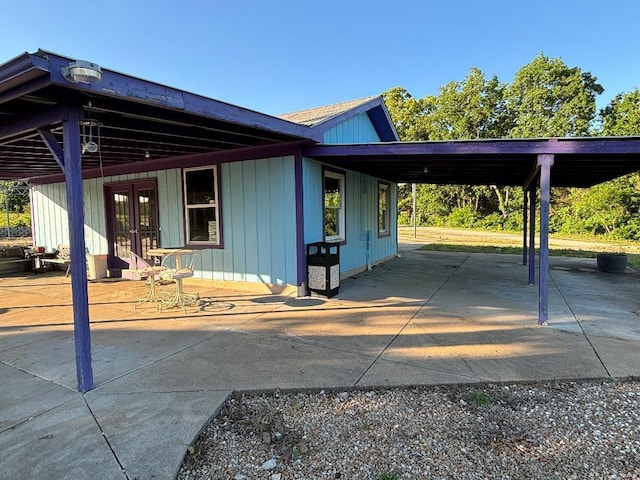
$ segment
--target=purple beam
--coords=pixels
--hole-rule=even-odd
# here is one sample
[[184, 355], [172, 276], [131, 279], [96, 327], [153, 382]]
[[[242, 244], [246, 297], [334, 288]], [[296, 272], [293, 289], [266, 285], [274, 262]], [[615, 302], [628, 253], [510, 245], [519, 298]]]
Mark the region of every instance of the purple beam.
[[527, 241], [528, 237], [527, 236], [528, 230], [527, 232], [528, 220], [527, 216], [528, 212], [528, 198], [527, 191], [528, 190], [524, 189], [523, 202], [523, 209], [522, 213], [523, 217], [523, 247], [522, 254], [523, 258], [522, 261], [524, 266], [528, 265], [527, 264], [527, 246], [528, 248]]
[[[296, 208], [296, 240], [297, 262], [297, 283], [298, 287], [305, 285], [304, 291], [306, 289], [306, 256], [305, 245], [304, 222], [304, 200], [303, 177], [303, 165], [302, 154], [299, 149], [295, 156], [295, 186]], [[306, 291], [297, 293], [301, 294], [306, 295]]]
[[0, 140], [11, 137], [16, 137], [53, 124], [60, 123], [66, 114], [66, 108], [62, 106], [57, 105], [36, 113], [31, 113], [5, 119], [0, 121]]
[[68, 117], [63, 123], [63, 139], [66, 192], [70, 241], [71, 271], [71, 280], [77, 379], [79, 392], [85, 392], [93, 389], [93, 378], [91, 360], [91, 348], [89, 318], [84, 229], [83, 194], [80, 146], [81, 142], [79, 125], [82, 118], [82, 110], [78, 107], [69, 107]]
[[532, 285], [535, 283], [535, 235], [536, 213], [536, 202], [537, 192], [535, 183], [528, 188], [529, 202], [529, 284]]
[[314, 134], [309, 127], [212, 99], [106, 69], [102, 68], [102, 77], [100, 81], [93, 84], [71, 83], [63, 76], [62, 69], [74, 60], [49, 52], [42, 51], [39, 55], [30, 55], [33, 65], [38, 68], [49, 71], [51, 82], [64, 87], [110, 97], [119, 98], [130, 101], [173, 109], [184, 112], [296, 137], [312, 139]]
[[320, 157], [324, 158], [350, 156], [366, 156], [371, 161], [388, 161], [391, 155], [399, 157], [406, 156], [431, 154], [436, 155], [466, 155], [477, 154], [481, 155], [512, 154], [532, 155], [553, 154], [640, 154], [640, 137], [617, 137], [615, 138], [590, 138], [513, 140], [509, 139], [495, 140], [439, 141], [374, 144], [334, 145], [313, 145], [303, 148], [303, 155], [313, 158]]
[[[177, 168], [183, 168], [216, 165], [223, 163], [293, 155], [300, 150], [300, 141], [283, 143], [271, 144], [263, 146], [194, 154], [176, 157], [172, 157], [154, 160], [146, 160], [120, 165], [116, 165], [105, 167], [101, 170], [98, 168], [83, 171], [83, 179], [99, 178], [103, 176], [109, 176], [124, 175]], [[35, 177], [29, 181], [34, 185], [63, 182], [65, 178], [61, 175], [50, 175], [48, 176]]]
[[539, 314], [538, 325], [546, 325], [548, 318], [548, 294], [549, 272], [549, 217], [550, 197], [551, 177], [550, 173], [554, 160], [554, 155], [538, 155], [538, 163], [541, 167], [540, 178], [540, 189], [541, 193], [540, 208], [540, 216], [539, 275]]
[[41, 138], [50, 151], [56, 161], [64, 172], [65, 168], [64, 165], [64, 153], [62, 148], [57, 141], [54, 136], [50, 131], [39, 129], [38, 132]]

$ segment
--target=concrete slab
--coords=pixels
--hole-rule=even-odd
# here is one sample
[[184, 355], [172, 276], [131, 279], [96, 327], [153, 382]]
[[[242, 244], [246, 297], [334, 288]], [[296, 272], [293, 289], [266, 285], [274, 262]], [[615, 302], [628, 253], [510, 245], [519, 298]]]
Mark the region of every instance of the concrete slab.
[[112, 453], [89, 409], [80, 395], [17, 426], [0, 434], [0, 478], [9, 479], [45, 478], [64, 480], [74, 480], [85, 478], [112, 480], [123, 480], [127, 478]]
[[98, 393], [114, 393], [156, 391], [160, 388], [164, 391], [223, 390], [257, 390], [283, 388], [310, 388], [353, 385], [375, 358], [368, 357], [338, 350], [321, 347], [303, 342], [236, 331], [225, 331], [199, 344], [156, 362], [143, 369], [104, 385], [98, 389]]
[[103, 394], [87, 394], [86, 399], [88, 404], [116, 456], [130, 479], [140, 479], [170, 480], [176, 477], [186, 450], [210, 418], [217, 413], [232, 391], [207, 391], [205, 392], [180, 392], [107, 395]]
[[136, 298], [147, 290], [143, 282], [97, 282], [89, 284], [93, 366], [96, 388], [85, 396], [73, 391], [76, 383], [69, 280], [61, 273], [0, 278], [0, 478], [125, 478], [161, 478], [173, 478], [189, 442], [232, 390], [306, 389], [533, 380], [622, 377], [640, 374], [639, 274], [615, 276], [595, 271], [593, 261], [552, 257], [548, 327], [537, 326], [537, 286], [528, 286], [528, 271], [518, 255], [492, 255], [419, 251], [402, 247], [402, 256], [343, 281], [337, 298], [293, 297], [288, 293], [242, 292], [198, 282], [189, 284], [206, 302], [183, 313], [177, 309], [159, 312], [150, 305], [135, 309]]
[[16, 427], [75, 398], [77, 393], [61, 386], [52, 383], [1, 363], [0, 364], [0, 433]]

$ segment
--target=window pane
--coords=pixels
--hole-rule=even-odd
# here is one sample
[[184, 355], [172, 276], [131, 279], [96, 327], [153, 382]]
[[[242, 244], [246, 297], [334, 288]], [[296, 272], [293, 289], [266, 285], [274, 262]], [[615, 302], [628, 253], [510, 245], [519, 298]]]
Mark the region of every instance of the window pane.
[[325, 177], [325, 206], [333, 207], [337, 207], [341, 206], [340, 191], [340, 179], [328, 177]]
[[217, 222], [215, 216], [215, 207], [210, 207], [206, 208], [192, 208], [188, 209], [189, 219], [189, 241], [213, 242], [217, 243], [218, 239], [217, 228]]
[[213, 169], [200, 169], [186, 172], [185, 173], [186, 202], [190, 205], [215, 203], [215, 195], [214, 174]]
[[325, 225], [325, 236], [327, 237], [339, 235], [338, 218], [338, 210], [333, 208], [325, 208], [325, 217], [324, 221]]
[[389, 223], [387, 207], [388, 203], [388, 186], [385, 184], [379, 184], [378, 214], [378, 229], [379, 233], [387, 233], [389, 228], [388, 221]]

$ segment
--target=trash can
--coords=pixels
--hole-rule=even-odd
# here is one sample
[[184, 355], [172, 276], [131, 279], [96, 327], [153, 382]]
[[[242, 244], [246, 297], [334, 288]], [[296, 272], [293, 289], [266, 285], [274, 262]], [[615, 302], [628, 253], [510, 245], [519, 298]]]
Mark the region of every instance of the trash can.
[[316, 242], [307, 244], [307, 287], [309, 291], [317, 293], [327, 297], [331, 297], [337, 294], [339, 290], [340, 280], [339, 252], [340, 246], [338, 243]]

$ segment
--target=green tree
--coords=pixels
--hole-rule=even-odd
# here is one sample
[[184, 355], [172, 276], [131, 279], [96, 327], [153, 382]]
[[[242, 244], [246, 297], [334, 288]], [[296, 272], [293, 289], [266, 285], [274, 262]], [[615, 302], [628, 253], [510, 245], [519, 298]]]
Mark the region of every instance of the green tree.
[[520, 69], [516, 74], [514, 81], [507, 89], [507, 106], [515, 124], [508, 135], [513, 138], [554, 137], [587, 136], [594, 121], [596, 110], [595, 98], [605, 90], [591, 73], [582, 71], [579, 67], [570, 68], [559, 58], [550, 58], [540, 53], [534, 60]]
[[427, 97], [428, 103], [433, 106], [425, 116], [427, 133], [430, 140], [473, 139], [486, 138], [498, 138], [504, 136], [510, 127], [505, 111], [504, 92], [505, 86], [495, 76], [487, 80], [481, 70], [473, 67], [463, 81], [452, 81], [440, 88], [437, 97]]
[[403, 87], [395, 87], [382, 94], [383, 98], [400, 139], [404, 141], [413, 141], [426, 140], [427, 136], [424, 119], [425, 115], [430, 109], [427, 100], [423, 99], [415, 99]]
[[640, 135], [640, 89], [636, 88], [630, 92], [623, 94], [618, 94], [600, 113], [602, 128], [602, 134], [606, 136], [617, 136]]

